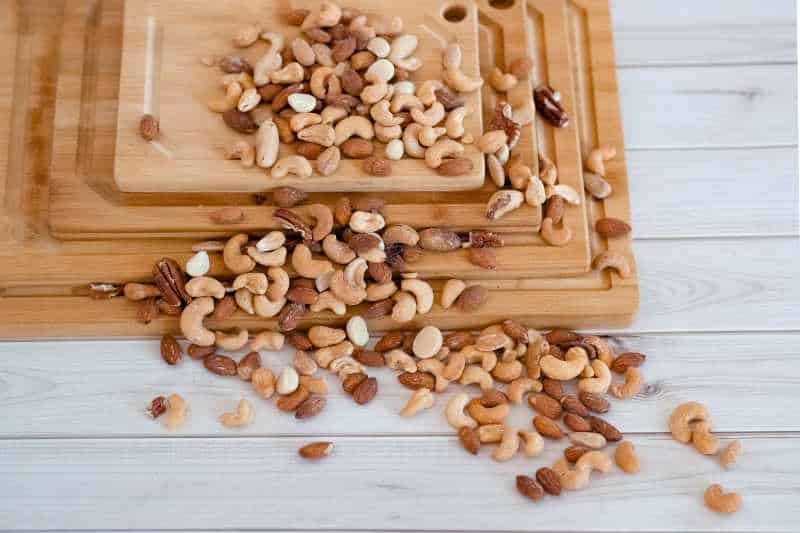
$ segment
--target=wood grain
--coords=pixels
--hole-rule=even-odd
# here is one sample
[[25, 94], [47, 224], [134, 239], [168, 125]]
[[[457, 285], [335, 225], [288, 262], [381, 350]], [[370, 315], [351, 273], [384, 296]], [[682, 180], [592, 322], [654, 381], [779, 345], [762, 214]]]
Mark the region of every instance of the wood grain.
[[[620, 528], [619, 512], [586, 512], [590, 509], [617, 509], [624, 500], [626, 530], [659, 531], [667, 525], [673, 531], [784, 531], [800, 510], [800, 468], [795, 460], [798, 437], [743, 436], [746, 454], [737, 468], [723, 474], [718, 464], [665, 436], [644, 436], [634, 439], [643, 465], [640, 475], [626, 475], [615, 469], [607, 475], [594, 474], [589, 489], [536, 503], [521, 498], [514, 489], [514, 476], [553, 462], [562, 447], [551, 446], [536, 460], [519, 458], [497, 465], [483, 452], [480, 457], [466, 457], [453, 436], [417, 438], [339, 437], [332, 456], [315, 464], [299, 459], [296, 450], [311, 438], [168, 439], [0, 441], [0, 470], [5, 481], [0, 489], [0, 523], [14, 529], [49, 528], [54, 522], [64, 529], [280, 529], [286, 527], [340, 529], [419, 527], [422, 519], [426, 530], [610, 531]], [[718, 481], [743, 493], [745, 504], [735, 517], [721, 517], [702, 506], [702, 491], [710, 484]], [[348, 497], [331, 497], [345, 490]]]

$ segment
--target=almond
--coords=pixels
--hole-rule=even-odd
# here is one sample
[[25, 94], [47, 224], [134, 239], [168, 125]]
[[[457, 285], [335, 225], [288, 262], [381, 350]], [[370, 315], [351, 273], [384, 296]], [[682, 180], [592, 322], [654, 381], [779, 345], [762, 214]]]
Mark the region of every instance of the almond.
[[366, 350], [359, 350], [353, 354], [353, 358], [364, 366], [373, 367], [382, 367], [386, 365], [384, 355], [376, 351]]
[[305, 459], [314, 460], [322, 459], [330, 454], [334, 447], [333, 442], [314, 442], [301, 447], [298, 451], [299, 455]]
[[153, 115], [145, 114], [140, 121], [140, 136], [145, 140], [149, 142], [158, 139], [160, 134], [159, 125], [159, 121]]
[[527, 330], [526, 328], [514, 320], [509, 319], [502, 322], [501, 326], [504, 332], [515, 341], [519, 343], [523, 343], [527, 344], [529, 341]]
[[468, 251], [468, 260], [474, 265], [487, 270], [495, 270], [497, 266], [497, 259], [493, 250], [489, 248], [474, 248], [470, 247]]
[[283, 90], [283, 85], [269, 83], [261, 87], [259, 87], [258, 91], [262, 98], [262, 102], [267, 103], [271, 103], [274, 98]]
[[586, 406], [581, 403], [578, 397], [574, 395], [566, 395], [561, 398], [561, 405], [564, 411], [578, 415], [583, 417], [589, 415], [589, 411]]
[[216, 351], [214, 346], [201, 346], [190, 344], [187, 350], [187, 355], [193, 359], [198, 360], [203, 359], [207, 356], [212, 354]]
[[307, 400], [310, 395], [310, 391], [304, 386], [300, 385], [295, 391], [287, 395], [284, 395], [278, 398], [276, 402], [276, 407], [280, 410], [286, 412], [295, 411], [301, 404]]
[[454, 158], [452, 159], [445, 159], [437, 169], [439, 174], [445, 176], [458, 176], [466, 174], [472, 171], [474, 167], [472, 160], [468, 158]]
[[545, 492], [554, 496], [559, 496], [561, 493], [561, 485], [557, 474], [551, 468], [543, 467], [536, 470], [536, 479], [542, 487]]
[[221, 225], [236, 224], [243, 222], [245, 218], [245, 214], [242, 209], [235, 207], [227, 207], [211, 213], [209, 217], [212, 223]]
[[376, 378], [367, 378], [356, 387], [353, 392], [353, 397], [356, 403], [363, 405], [368, 403], [377, 395], [378, 385]]
[[458, 438], [465, 450], [474, 455], [477, 455], [480, 447], [480, 440], [477, 431], [473, 428], [463, 426], [458, 431]]
[[412, 372], [414, 373], [405, 372], [398, 375], [398, 381], [405, 387], [412, 390], [417, 390], [422, 388], [426, 388], [430, 390], [434, 390], [435, 378], [432, 374], [425, 372]]
[[287, 21], [289, 25], [296, 26], [300, 26], [303, 22], [310, 12], [308, 9], [294, 9], [289, 12], [287, 16]]
[[260, 355], [257, 351], [252, 351], [245, 355], [239, 362], [237, 366], [237, 373], [240, 378], [246, 381], [250, 381], [254, 371], [262, 366]]
[[543, 392], [552, 398], [559, 401], [565, 396], [562, 383], [560, 381], [549, 378], [543, 378], [542, 380]]
[[616, 218], [612, 218], [604, 218], [597, 220], [595, 227], [596, 230], [599, 235], [606, 238], [612, 238], [627, 235], [631, 230], [631, 226], [625, 221]]
[[542, 415], [536, 415], [533, 420], [533, 424], [536, 430], [544, 437], [555, 440], [563, 439], [564, 433], [554, 420]]
[[162, 358], [168, 365], [175, 365], [181, 360], [182, 356], [181, 348], [177, 340], [171, 335], [167, 334], [161, 337], [160, 348]]
[[272, 195], [274, 204], [282, 208], [290, 208], [304, 201], [307, 197], [307, 193], [294, 187], [281, 187], [274, 189]]
[[564, 424], [571, 430], [577, 432], [588, 432], [592, 431], [592, 427], [588, 420], [576, 414], [572, 413], [565, 413], [563, 420]]
[[371, 141], [364, 139], [353, 137], [343, 142], [340, 147], [342, 154], [346, 157], [353, 159], [366, 159], [372, 155], [374, 147]]
[[605, 413], [609, 411], [610, 407], [609, 401], [599, 394], [582, 392], [578, 395], [580, 400], [590, 411], [597, 413]]
[[569, 463], [574, 463], [584, 454], [590, 450], [584, 446], [576, 445], [572, 445], [564, 450], [564, 456]]
[[355, 97], [358, 97], [364, 88], [364, 80], [360, 74], [350, 67], [349, 69], [345, 69], [340, 77], [342, 89], [346, 93]]
[[559, 402], [545, 394], [537, 393], [528, 396], [528, 402], [531, 408], [548, 418], [556, 420], [562, 415], [562, 408]]
[[394, 306], [394, 299], [388, 298], [369, 305], [363, 314], [364, 319], [384, 317], [391, 314]]
[[544, 218], [552, 218], [554, 226], [562, 221], [565, 210], [565, 201], [561, 196], [553, 195], [546, 201], [544, 211]]
[[226, 320], [234, 314], [238, 307], [234, 296], [229, 294], [217, 302], [212, 313], [211, 318], [215, 320]]
[[373, 196], [362, 196], [350, 199], [354, 210], [384, 214], [384, 210], [386, 205], [386, 201], [385, 199]]
[[602, 435], [608, 442], [614, 442], [622, 440], [623, 434], [614, 426], [608, 422], [598, 417], [590, 416], [588, 420], [590, 424], [591, 430]]
[[509, 403], [508, 397], [501, 391], [494, 389], [489, 389], [491, 390], [484, 391], [479, 400], [481, 405], [485, 407], [490, 408], [500, 405]]
[[222, 116], [224, 123], [233, 130], [240, 133], [254, 133], [259, 127], [249, 113], [240, 111], [236, 108], [223, 112]]
[[283, 332], [292, 331], [298, 326], [306, 311], [305, 305], [295, 302], [288, 302], [282, 309], [278, 316], [278, 326], [280, 331]]
[[543, 488], [531, 477], [523, 475], [518, 475], [516, 478], [516, 486], [519, 493], [528, 498], [534, 501], [537, 501], [543, 498], [544, 494]]
[[399, 331], [391, 331], [382, 336], [377, 342], [374, 347], [374, 350], [378, 352], [385, 352], [401, 346], [403, 342], [404, 336], [403, 332]]
[[369, 175], [381, 177], [390, 176], [392, 172], [391, 162], [388, 159], [375, 157], [371, 157], [364, 160], [362, 167], [365, 173]]
[[326, 404], [325, 398], [321, 396], [311, 396], [299, 405], [295, 413], [295, 419], [305, 419], [314, 417], [322, 411]]
[[213, 373], [223, 376], [233, 376], [237, 375], [237, 363], [232, 358], [222, 355], [212, 353], [204, 358], [204, 366]]
[[352, 395], [354, 391], [363, 381], [367, 379], [366, 375], [362, 373], [354, 373], [346, 376], [342, 383], [342, 387], [344, 391], [348, 394]]
[[319, 157], [322, 152], [324, 148], [322, 145], [310, 142], [299, 141], [301, 142], [295, 143], [295, 152], [299, 155], [304, 157], [309, 160], [315, 160]]
[[309, 305], [316, 303], [320, 295], [313, 289], [305, 287], [294, 287], [287, 292], [286, 299], [292, 302]]
[[472, 333], [465, 331], [457, 331], [445, 336], [442, 345], [447, 347], [452, 351], [457, 351], [462, 349], [475, 341]]
[[392, 278], [392, 272], [391, 267], [383, 263], [368, 262], [368, 272], [371, 278], [377, 283], [388, 283]]
[[546, 334], [545, 339], [552, 345], [557, 345], [580, 340], [581, 336], [577, 333], [573, 331], [564, 329], [554, 329]]
[[299, 350], [308, 351], [314, 349], [313, 345], [309, 339], [306, 334], [299, 332], [289, 332], [285, 334], [285, 341], [290, 345]]
[[611, 366], [611, 370], [618, 373], [623, 374], [626, 372], [629, 367], [640, 367], [644, 362], [647, 357], [643, 354], [635, 352], [626, 352], [619, 355], [613, 362]]
[[356, 50], [356, 39], [354, 35], [349, 35], [344, 38], [334, 42], [331, 48], [332, 58], [337, 63], [344, 62], [350, 58]]
[[485, 287], [478, 285], [473, 285], [464, 290], [458, 298], [456, 304], [460, 311], [467, 313], [471, 313], [477, 311], [485, 302], [488, 298], [489, 292]]

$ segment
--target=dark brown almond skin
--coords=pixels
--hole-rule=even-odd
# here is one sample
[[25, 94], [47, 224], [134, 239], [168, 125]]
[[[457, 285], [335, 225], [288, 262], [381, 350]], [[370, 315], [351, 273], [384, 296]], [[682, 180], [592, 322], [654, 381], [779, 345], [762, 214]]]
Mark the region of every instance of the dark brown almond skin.
[[531, 477], [523, 475], [518, 475], [516, 478], [516, 487], [519, 493], [531, 500], [536, 501], [543, 499], [544, 491], [540, 485]]
[[299, 189], [292, 187], [281, 187], [274, 189], [272, 195], [274, 204], [282, 208], [290, 208], [295, 206], [304, 201], [307, 197], [307, 193]]
[[296, 332], [292, 331], [285, 334], [285, 338], [286, 342], [295, 348], [299, 350], [308, 351], [314, 349], [313, 345], [309, 339], [306, 334], [300, 332]]
[[412, 390], [417, 390], [422, 388], [426, 388], [430, 390], [434, 390], [435, 378], [432, 374], [425, 372], [415, 372], [413, 373], [405, 372], [398, 375], [398, 381], [405, 387]]
[[552, 345], [557, 345], [580, 340], [581, 336], [577, 333], [573, 331], [564, 329], [554, 329], [546, 334], [545, 339]]
[[564, 455], [565, 459], [571, 463], [574, 463], [583, 455], [590, 450], [584, 446], [574, 445], [569, 447], [564, 450]]
[[477, 431], [472, 428], [464, 426], [459, 429], [457, 433], [460, 442], [463, 448], [471, 454], [476, 455], [478, 454], [480, 447], [480, 440]]
[[251, 115], [234, 108], [223, 113], [222, 117], [225, 124], [232, 129], [240, 133], [252, 133], [256, 131], [258, 127]]
[[443, 345], [447, 347], [452, 351], [457, 351], [462, 349], [468, 345], [474, 343], [474, 337], [472, 333], [465, 331], [456, 331], [446, 336], [443, 341]]
[[397, 331], [391, 331], [382, 336], [377, 342], [374, 347], [374, 350], [382, 353], [401, 346], [403, 342], [404, 335], [403, 332]]
[[328, 456], [335, 446], [332, 442], [313, 442], [302, 447], [297, 451], [302, 458], [310, 460], [318, 460]]
[[528, 395], [528, 402], [530, 407], [545, 417], [555, 420], [561, 417], [562, 411], [561, 404], [556, 400], [545, 394], [539, 393]]
[[574, 395], [564, 395], [561, 399], [561, 405], [564, 410], [569, 413], [584, 417], [589, 415], [589, 411], [583, 403], [581, 403], [578, 397]]
[[212, 353], [204, 358], [204, 366], [213, 373], [223, 376], [237, 376], [237, 363], [232, 358], [222, 355]]
[[302, 403], [300, 404], [295, 412], [295, 419], [306, 419], [311, 418], [319, 414], [324, 408], [326, 404], [326, 399], [322, 396], [311, 396]]
[[563, 421], [566, 426], [573, 431], [578, 432], [592, 432], [592, 427], [588, 420], [580, 416], [573, 413], [566, 413], [564, 416]]
[[631, 367], [640, 367], [645, 362], [646, 356], [643, 354], [635, 352], [626, 352], [619, 355], [612, 363], [611, 370], [618, 373], [623, 374]]
[[484, 407], [490, 408], [509, 403], [508, 398], [505, 393], [496, 389], [491, 389], [483, 392], [479, 399], [480, 404]]
[[542, 487], [545, 492], [554, 496], [559, 496], [561, 493], [561, 486], [557, 474], [551, 468], [543, 467], [536, 470], [536, 479]]
[[468, 313], [476, 311], [485, 303], [488, 298], [488, 289], [479, 285], [473, 285], [464, 290], [458, 298], [456, 302], [456, 305], [461, 312]]
[[607, 441], [612, 442], [623, 440], [623, 434], [614, 426], [608, 422], [596, 416], [590, 416], [588, 419], [592, 431], [599, 433], [605, 437]]
[[497, 257], [493, 250], [489, 248], [469, 248], [468, 253], [468, 258], [470, 263], [484, 269], [492, 271], [497, 269]]
[[366, 159], [372, 155], [374, 148], [372, 142], [365, 139], [355, 137], [344, 141], [340, 147], [341, 152], [345, 157], [353, 159]]
[[215, 320], [225, 320], [229, 318], [234, 314], [238, 307], [234, 296], [229, 294], [217, 302], [212, 313], [211, 318]]
[[610, 217], [597, 220], [595, 227], [598, 234], [603, 237], [610, 238], [620, 237], [628, 234], [631, 230], [631, 226], [626, 222], [620, 219]]
[[519, 343], [528, 343], [529, 341], [527, 330], [526, 328], [514, 320], [509, 319], [504, 321], [503, 321], [501, 325], [504, 332], [515, 341]]
[[363, 314], [364, 319], [375, 318], [379, 318], [391, 314], [394, 304], [394, 299], [388, 298], [369, 305]]
[[463, 175], [471, 172], [474, 168], [472, 160], [468, 158], [454, 158], [452, 159], [445, 159], [437, 169], [437, 172], [441, 175], [450, 177]]
[[370, 402], [374, 398], [377, 393], [378, 385], [376, 378], [370, 377], [361, 382], [353, 391], [353, 397], [356, 403], [360, 405], [364, 405]]
[[545, 218], [551, 218], [554, 224], [559, 224], [563, 218], [565, 210], [565, 201], [561, 196], [553, 195], [546, 201], [544, 211], [545, 209]]
[[368, 273], [373, 280], [377, 283], [385, 283], [389, 282], [392, 278], [392, 271], [390, 267], [384, 263], [368, 262]]
[[287, 292], [286, 297], [288, 301], [302, 304], [311, 305], [317, 302], [319, 295], [313, 288], [301, 287], [298, 286], [291, 289]]
[[161, 337], [160, 348], [162, 358], [168, 365], [175, 365], [181, 360], [182, 356], [181, 348], [177, 340], [171, 335], [167, 334]]
[[215, 346], [209, 346], [207, 347], [190, 344], [187, 350], [187, 355], [191, 358], [197, 360], [203, 359], [207, 356], [215, 352]]
[[536, 415], [533, 419], [533, 424], [536, 430], [544, 437], [549, 439], [558, 440], [564, 437], [564, 433], [554, 420], [542, 415]]
[[376, 351], [368, 350], [359, 350], [353, 354], [354, 359], [365, 366], [372, 367], [382, 367], [386, 365], [384, 355]]
[[254, 371], [262, 366], [260, 354], [256, 351], [252, 351], [242, 357], [237, 366], [237, 373], [240, 378], [246, 381], [250, 381]]
[[346, 376], [342, 383], [342, 387], [344, 391], [348, 394], [352, 395], [354, 391], [361, 383], [367, 379], [366, 375], [362, 373], [354, 373]]
[[542, 380], [543, 392], [552, 398], [559, 401], [565, 396], [562, 383], [560, 381], [549, 378], [543, 378]]
[[609, 411], [610, 407], [610, 402], [602, 396], [594, 393], [580, 392], [579, 397], [580, 401], [592, 412], [601, 414]]
[[316, 160], [320, 155], [323, 151], [324, 147], [318, 144], [314, 143], [300, 141], [300, 142], [295, 143], [294, 147], [297, 154], [302, 156], [309, 160]]
[[276, 407], [280, 410], [286, 412], [290, 412], [294, 411], [304, 402], [310, 397], [310, 391], [305, 386], [300, 385], [295, 391], [287, 395], [279, 397], [276, 402]]

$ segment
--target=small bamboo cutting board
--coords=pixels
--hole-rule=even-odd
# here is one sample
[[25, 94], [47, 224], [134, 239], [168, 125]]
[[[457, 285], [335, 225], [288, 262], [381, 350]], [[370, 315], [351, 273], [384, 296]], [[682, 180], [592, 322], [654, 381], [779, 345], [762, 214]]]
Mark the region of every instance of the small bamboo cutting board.
[[[483, 185], [484, 161], [474, 144], [466, 146], [465, 156], [473, 162], [473, 169], [460, 176], [442, 176], [426, 166], [423, 160], [407, 157], [392, 163], [391, 176], [379, 177], [366, 174], [361, 160], [343, 159], [337, 171], [330, 176], [272, 178], [266, 170], [255, 167], [244, 170], [238, 162], [225, 160], [224, 150], [236, 140], [247, 137], [226, 127], [218, 114], [209, 111], [206, 102], [222, 95], [219, 69], [204, 66], [200, 60], [203, 56], [232, 53], [231, 38], [239, 27], [257, 22], [268, 31], [284, 35], [287, 48], [300, 29], [287, 24], [286, 16], [291, 7], [306, 6], [301, 2], [290, 3], [286, 0], [229, 0], [222, 2], [186, 0], [126, 1], [120, 85], [115, 178], [120, 189], [129, 192], [220, 192], [263, 191], [284, 185], [300, 187], [308, 191], [434, 191], [475, 189]], [[463, 70], [469, 75], [478, 76], [477, 22], [478, 14], [475, 4], [464, 4], [461, 20], [443, 18], [448, 4], [441, 0], [426, 0], [388, 5], [384, 0], [360, 0], [357, 7], [367, 15], [398, 16], [404, 20], [404, 32], [418, 36], [419, 44], [414, 55], [424, 63], [414, 74], [414, 80], [441, 79], [443, 49], [447, 42], [457, 42], [463, 50]], [[138, 134], [138, 124], [143, 112], [159, 117], [162, 134], [158, 145], [144, 141]], [[268, 43], [261, 41], [249, 49], [234, 51], [245, 56], [253, 65], [268, 50]], [[481, 130], [481, 113], [474, 112], [465, 119], [465, 129], [477, 138]], [[481, 91], [464, 94], [466, 104], [474, 110], [481, 109]], [[293, 153], [291, 146], [283, 145], [279, 157]], [[382, 156], [385, 145], [375, 141], [376, 154]]]

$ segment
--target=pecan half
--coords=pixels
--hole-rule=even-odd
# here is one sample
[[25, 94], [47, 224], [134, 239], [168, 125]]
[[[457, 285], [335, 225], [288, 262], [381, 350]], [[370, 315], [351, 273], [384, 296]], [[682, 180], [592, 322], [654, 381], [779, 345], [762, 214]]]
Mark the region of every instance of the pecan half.
[[506, 101], [501, 101], [496, 106], [491, 120], [486, 131], [503, 130], [507, 136], [507, 144], [509, 149], [513, 149], [519, 141], [521, 134], [521, 125], [511, 118], [512, 112], [511, 106]]
[[308, 224], [296, 213], [288, 209], [280, 208], [275, 211], [273, 216], [278, 223], [285, 229], [298, 233], [305, 240], [312, 240], [312, 231]]
[[569, 122], [569, 118], [561, 103], [561, 98], [560, 93], [549, 86], [544, 85], [534, 89], [534, 99], [536, 110], [549, 122], [554, 126], [559, 128], [563, 128], [567, 126]]
[[468, 239], [469, 244], [473, 248], [502, 247], [504, 246], [504, 241], [501, 235], [494, 232], [483, 230], [474, 230], [469, 232]]
[[171, 258], [162, 258], [153, 266], [153, 274], [154, 282], [160, 290], [165, 301], [172, 306], [178, 306], [191, 301], [191, 297], [187, 292], [185, 286], [186, 280], [183, 272], [181, 268], [175, 260]]

